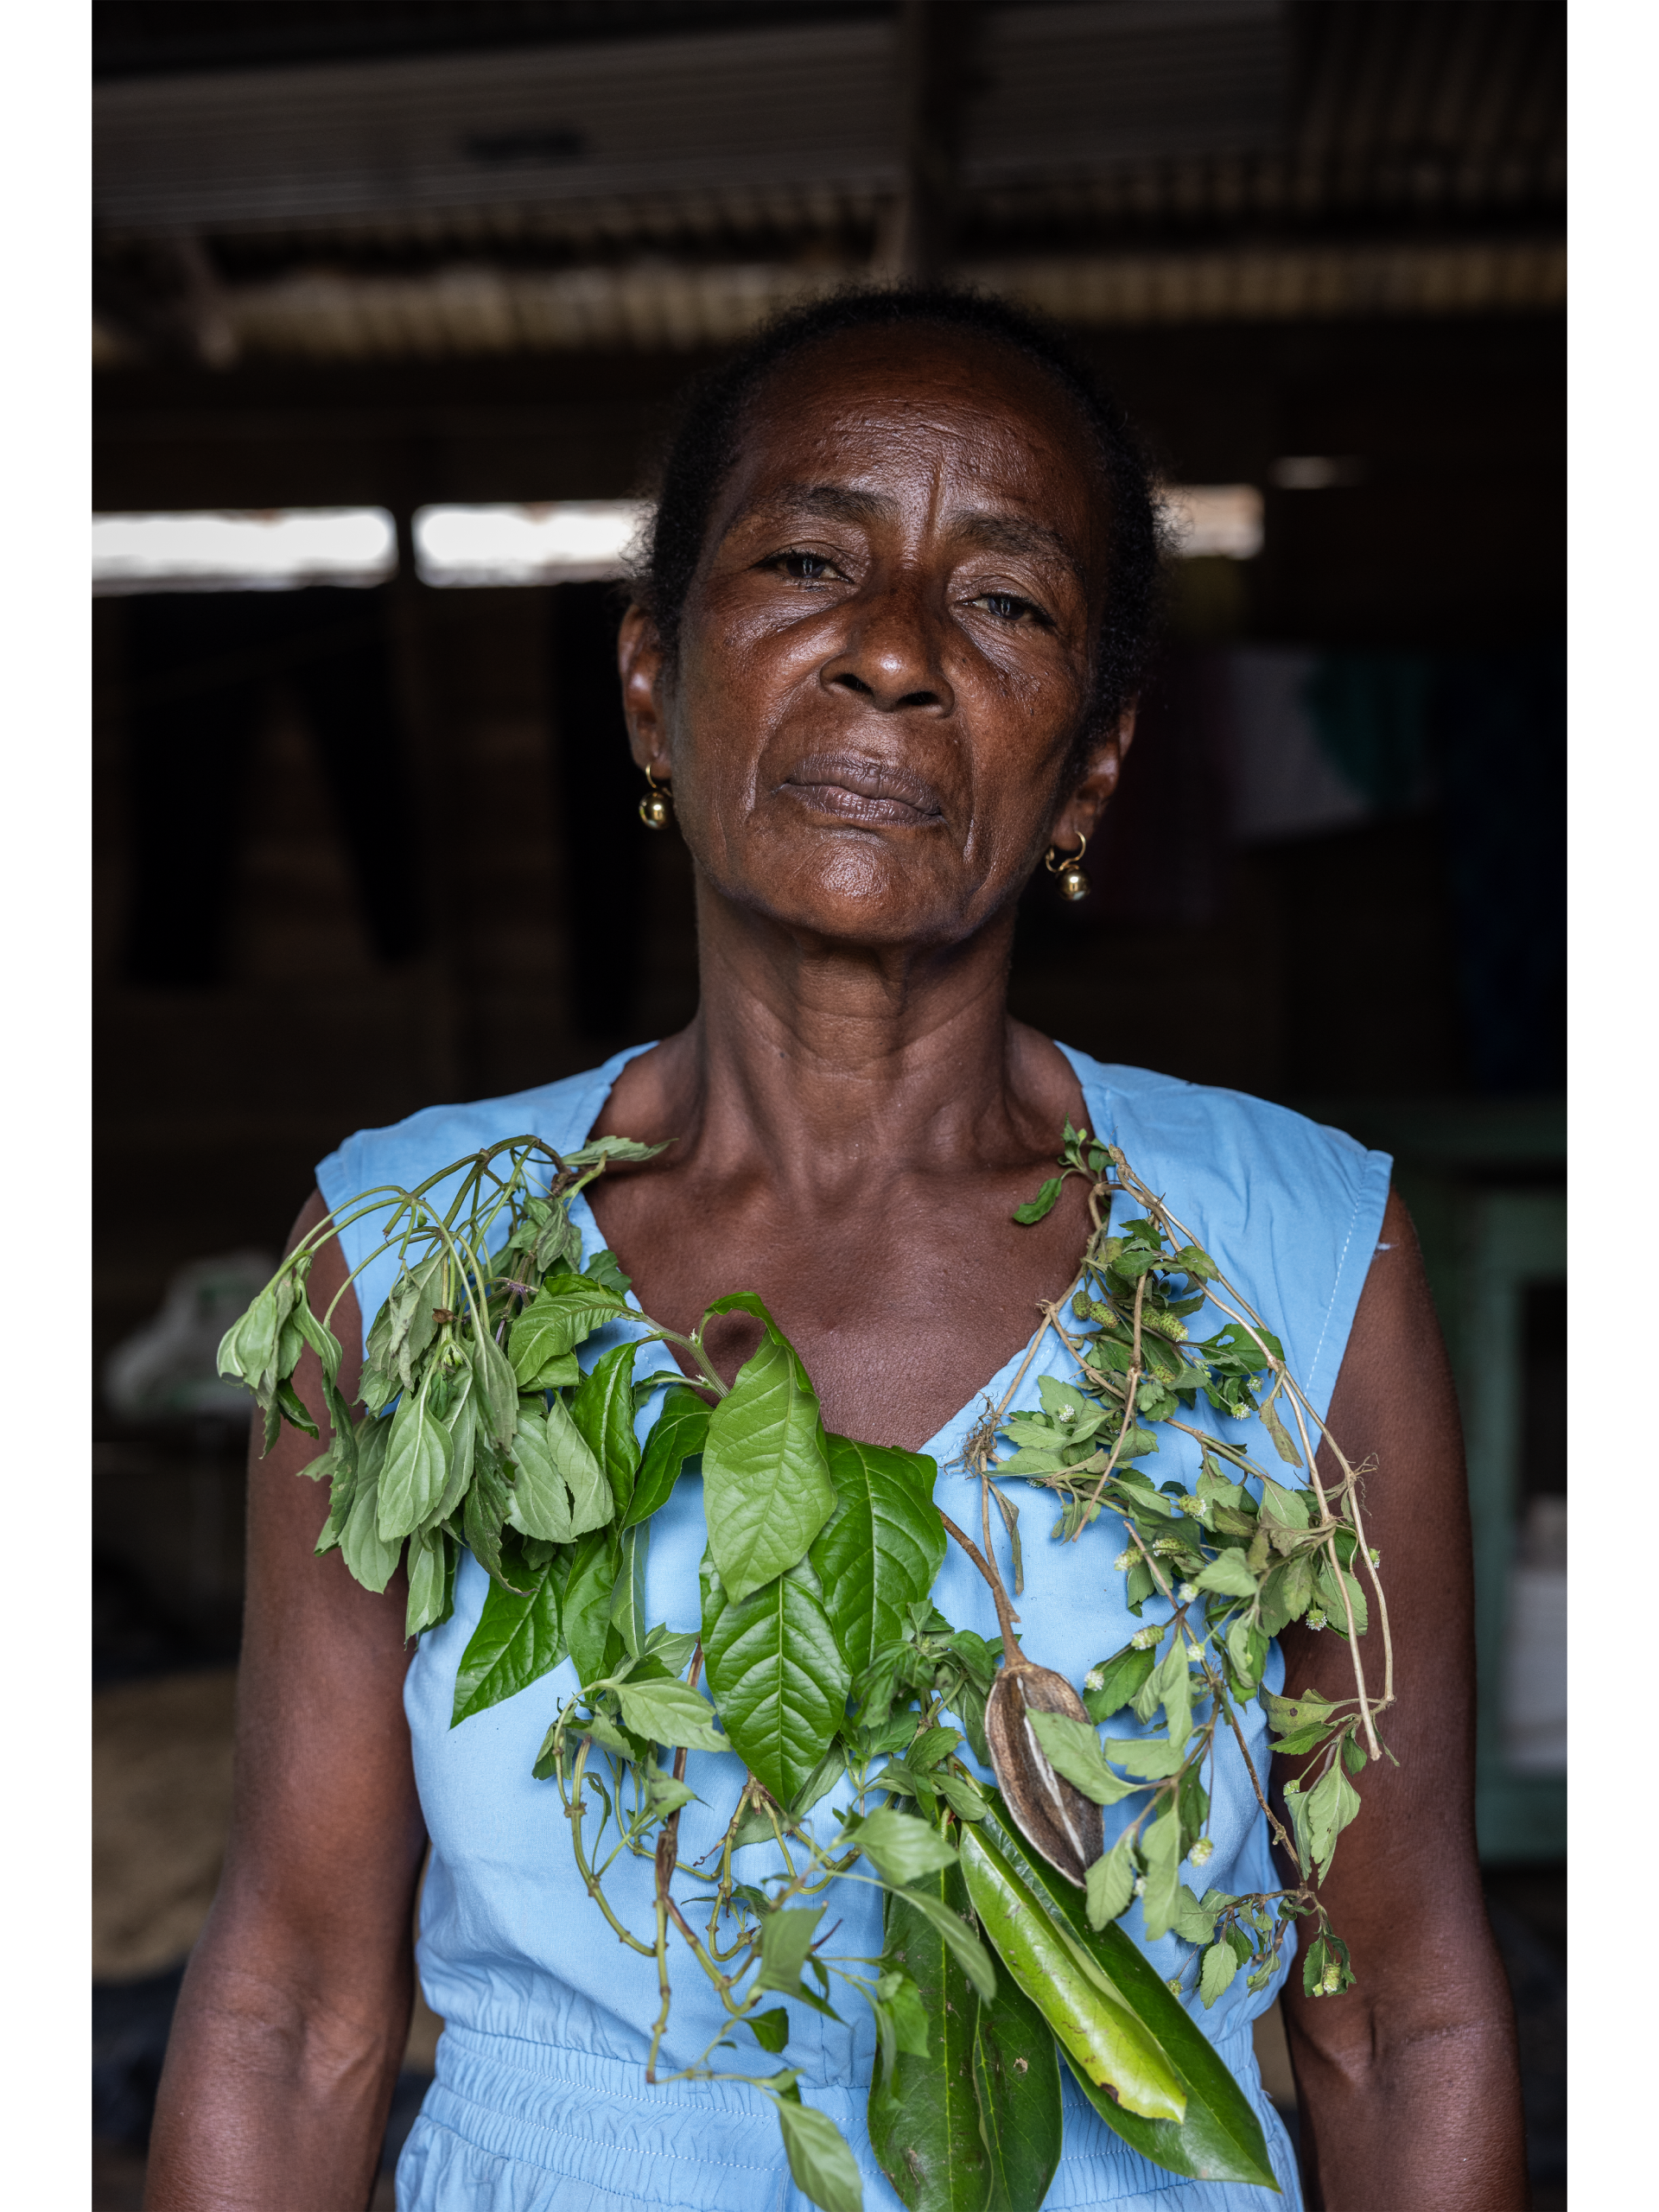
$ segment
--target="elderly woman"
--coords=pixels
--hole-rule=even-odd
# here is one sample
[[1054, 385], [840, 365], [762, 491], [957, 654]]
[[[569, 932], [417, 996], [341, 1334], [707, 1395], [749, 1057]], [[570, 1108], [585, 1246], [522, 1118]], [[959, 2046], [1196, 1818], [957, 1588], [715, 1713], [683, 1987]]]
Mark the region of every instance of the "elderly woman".
[[[607, 1175], [575, 1214], [628, 1271], [643, 1310], [682, 1332], [721, 1293], [757, 1291], [804, 1356], [834, 1429], [928, 1452], [948, 1476], [985, 1401], [1014, 1374], [1040, 1306], [1068, 1290], [1088, 1229], [1079, 1180], [1038, 1226], [1014, 1224], [1068, 1121], [1118, 1143], [1284, 1336], [1288, 1361], [1351, 1454], [1371, 1455], [1367, 1532], [1387, 1561], [1399, 1661], [1389, 1747], [1323, 1892], [1359, 1974], [1355, 1991], [1317, 2002], [1281, 1984], [1300, 2106], [1302, 2181], [1255, 2070], [1250, 2024], [1280, 1991], [1236, 1982], [1200, 2023], [1258, 2107], [1286, 2200], [1359, 2212], [1511, 2212], [1525, 2201], [1512, 2018], [1483, 1911], [1471, 1840], [1470, 1578], [1457, 1412], [1411, 1225], [1379, 1157], [1275, 1107], [1087, 1058], [1011, 1020], [1004, 995], [1018, 898], [1034, 869], [1085, 852], [1128, 754], [1158, 550], [1154, 498], [1130, 430], [1054, 335], [1007, 308], [950, 293], [842, 297], [776, 323], [697, 395], [666, 464], [650, 560], [620, 632], [621, 682], [634, 760], [671, 804], [696, 863], [702, 1001], [688, 1029], [563, 1084], [359, 1135], [323, 1165], [297, 1235], [371, 1184], [413, 1183], [466, 1153], [531, 1128], [562, 1152], [597, 1133], [672, 1142], [651, 1162]], [[454, 1681], [489, 1583], [465, 1558], [449, 1621], [407, 1649], [400, 1590], [372, 1597], [314, 1548], [325, 1503], [294, 1474], [308, 1452], [292, 1433], [254, 1471], [235, 1826], [219, 1900], [189, 1968], [162, 2084], [148, 2202], [159, 2212], [226, 2206], [357, 2212], [367, 2197], [411, 2005], [410, 1910], [429, 1836], [418, 1957], [427, 1996], [446, 2022], [435, 2083], [401, 2161], [404, 2212], [623, 2212], [623, 2207], [799, 2205], [771, 2124], [741, 2088], [645, 2086], [641, 2065], [658, 1999], [652, 1963], [620, 1950], [582, 1892], [558, 1804], [529, 1771], [569, 1665], [451, 1732]], [[1067, 2083], [1064, 2151], [1048, 2204], [1201, 2212], [1272, 2202], [1265, 2190], [1177, 2178], [1128, 2151]], [[1025, 1649], [1071, 1679], [1132, 1630], [1097, 1549], [1027, 1542]], [[896, 2203], [862, 2130], [874, 2039], [867, 2028], [801, 2015], [785, 2058], [855, 2147], [870, 2207]], [[1210, 1880], [1230, 1891], [1274, 1888], [1266, 1821], [1241, 1777], [1217, 1764]], [[682, 1478], [650, 1558], [651, 1618], [695, 1624], [702, 1496]], [[1352, 1688], [1344, 1647], [1294, 1625], [1269, 1679], [1339, 1698]], [[988, 1593], [954, 1552], [938, 1586], [952, 1619], [995, 1635]], [[706, 1344], [728, 1379], [755, 1345], [757, 1323], [740, 1312], [711, 1326]], [[312, 1290], [331, 1297], [367, 1246], [320, 1256]], [[351, 1291], [340, 1306], [349, 1386], [362, 1324]], [[311, 1355], [301, 1394], [327, 1420]]]

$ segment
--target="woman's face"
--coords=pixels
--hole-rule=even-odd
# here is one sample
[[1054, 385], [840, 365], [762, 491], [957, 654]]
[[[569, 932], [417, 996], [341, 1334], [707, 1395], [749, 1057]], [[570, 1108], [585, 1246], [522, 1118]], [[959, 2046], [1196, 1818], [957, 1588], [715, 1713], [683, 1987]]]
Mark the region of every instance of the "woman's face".
[[833, 339], [785, 364], [757, 396], [683, 612], [677, 669], [668, 674], [645, 618], [631, 612], [621, 639], [626, 699], [637, 760], [672, 780], [677, 820], [703, 875], [726, 898], [813, 935], [873, 946], [959, 942], [1014, 899], [1052, 839], [1071, 850], [1109, 796], [1128, 729], [1095, 748], [1080, 786], [1065, 775], [1091, 683], [1090, 643], [1106, 584], [1108, 516], [1085, 423], [1062, 391], [1024, 359], [969, 334], [916, 327]]

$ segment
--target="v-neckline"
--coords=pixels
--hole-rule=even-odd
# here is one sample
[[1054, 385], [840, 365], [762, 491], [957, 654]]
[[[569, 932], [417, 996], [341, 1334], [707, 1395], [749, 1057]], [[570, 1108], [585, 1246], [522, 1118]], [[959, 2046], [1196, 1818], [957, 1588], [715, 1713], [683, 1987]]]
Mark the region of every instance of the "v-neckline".
[[[954, 1440], [958, 1448], [983, 1401], [997, 1404], [999, 1390], [1007, 1389], [1023, 1362], [1031, 1361], [1033, 1371], [1041, 1367], [1034, 1354], [1048, 1324], [1040, 1322], [1029, 1338], [918, 1449], [918, 1455], [932, 1459], [942, 1473], [958, 1453], [944, 1448]], [[656, 1039], [618, 1053], [594, 1071], [594, 1088], [584, 1094], [584, 1124], [569, 1149], [584, 1143], [603, 1113], [624, 1067], [655, 1046]], [[1090, 1132], [1098, 1139], [1103, 1132], [1094, 1125], [1095, 1116], [1110, 1123], [1109, 1101], [1103, 1086], [1092, 1083], [1082, 1055], [1057, 1039], [1051, 1039], [1076, 1075], [1090, 1117]], [[584, 1191], [569, 1201], [569, 1213], [583, 1236], [584, 1255], [607, 1248]], [[656, 1344], [664, 1370], [683, 1373], [666, 1344]], [[631, 1288], [625, 1295], [631, 1311], [642, 1323], [648, 1320]], [[600, 1077], [606, 1078], [604, 1090], [595, 1096]]]

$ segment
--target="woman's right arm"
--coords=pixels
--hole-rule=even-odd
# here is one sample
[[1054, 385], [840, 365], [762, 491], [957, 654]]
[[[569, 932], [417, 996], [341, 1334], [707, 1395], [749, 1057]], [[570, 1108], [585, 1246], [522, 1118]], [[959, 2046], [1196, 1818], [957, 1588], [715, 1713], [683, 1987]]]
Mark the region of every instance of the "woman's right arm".
[[[411, 1911], [425, 1842], [404, 1709], [405, 1586], [401, 1568], [380, 1598], [350, 1579], [339, 1554], [313, 1556], [328, 1506], [327, 1485], [295, 1478], [322, 1446], [285, 1426], [268, 1458], [251, 1458], [246, 1611], [238, 1681], [232, 1823], [220, 1888], [185, 1976], [161, 2083], [151, 2150], [146, 2212], [362, 2212], [368, 2201], [412, 2003]], [[348, 1400], [355, 1394], [361, 1331], [354, 1291], [346, 1289], [333, 1323], [345, 1349], [340, 1380]], [[311, 1303], [321, 1314], [344, 1280], [344, 1261], [333, 1240], [318, 1254], [310, 1275]], [[295, 1382], [327, 1440], [328, 1430], [316, 1355], [307, 1350]], [[296, 1223], [296, 1241], [327, 1217], [315, 1192]]]

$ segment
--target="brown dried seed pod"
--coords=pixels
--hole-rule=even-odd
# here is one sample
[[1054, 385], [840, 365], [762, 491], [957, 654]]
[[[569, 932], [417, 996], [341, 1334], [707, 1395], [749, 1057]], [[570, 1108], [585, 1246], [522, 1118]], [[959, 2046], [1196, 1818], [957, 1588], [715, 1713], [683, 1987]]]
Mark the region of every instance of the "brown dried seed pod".
[[1026, 1839], [1068, 1880], [1083, 1888], [1087, 1868], [1104, 1850], [1102, 1809], [1057, 1772], [1035, 1738], [1027, 1717], [1032, 1711], [1060, 1714], [1088, 1724], [1089, 1717], [1077, 1694], [1062, 1675], [1017, 1658], [997, 1676], [986, 1705], [985, 1730], [991, 1764], [1000, 1789]]
[[1057, 1773], [1035, 1737], [1027, 1716], [1033, 1711], [1057, 1713], [1090, 1725], [1090, 1718], [1077, 1692], [1064, 1677], [1025, 1658], [1014, 1631], [1018, 1620], [988, 1549], [983, 1553], [947, 1515], [941, 1515], [945, 1530], [976, 1566], [992, 1592], [1001, 1630], [1003, 1663], [988, 1698], [984, 1726], [992, 1770], [1006, 1802], [1028, 1842], [1068, 1880], [1084, 1888], [1086, 1870], [1103, 1852], [1103, 1822], [1101, 1808]]

